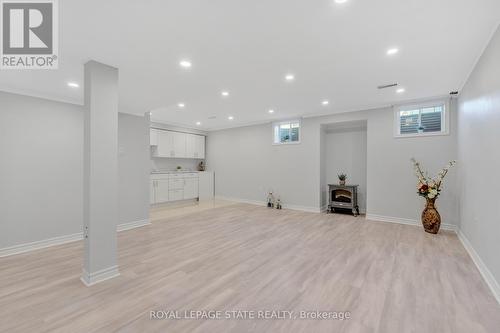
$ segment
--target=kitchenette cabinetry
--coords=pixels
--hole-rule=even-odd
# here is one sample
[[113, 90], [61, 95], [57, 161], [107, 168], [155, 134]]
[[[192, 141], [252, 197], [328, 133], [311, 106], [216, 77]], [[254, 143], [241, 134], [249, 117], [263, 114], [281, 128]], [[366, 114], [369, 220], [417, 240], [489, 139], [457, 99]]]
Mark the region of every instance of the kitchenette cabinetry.
[[164, 174], [159, 174], [157, 175], [151, 176], [150, 181], [150, 205], [158, 202], [165, 202], [169, 201], [169, 180], [168, 175]]
[[171, 172], [173, 173], [157, 174], [151, 174], [150, 184], [151, 194], [150, 203], [154, 204], [177, 201], [181, 200], [196, 199], [199, 197], [199, 180], [198, 173], [194, 172]]
[[157, 146], [158, 144], [158, 130], [154, 129], [150, 129], [150, 146]]
[[214, 187], [214, 172], [208, 171], [204, 171], [202, 172], [198, 172], [199, 182], [198, 181], [199, 191], [199, 200], [202, 201], [207, 200], [211, 200], [213, 199], [215, 194]]
[[184, 187], [184, 199], [198, 198], [199, 196], [198, 188], [199, 186], [198, 181], [199, 183], [199, 178], [197, 177], [195, 178], [185, 178]]
[[205, 136], [201, 135], [179, 132], [156, 129], [150, 129], [150, 144], [153, 148], [153, 154], [155, 157], [178, 158], [205, 159]]
[[165, 179], [160, 179], [156, 181], [156, 183], [155, 198], [156, 202], [164, 202], [169, 201], [169, 180]]

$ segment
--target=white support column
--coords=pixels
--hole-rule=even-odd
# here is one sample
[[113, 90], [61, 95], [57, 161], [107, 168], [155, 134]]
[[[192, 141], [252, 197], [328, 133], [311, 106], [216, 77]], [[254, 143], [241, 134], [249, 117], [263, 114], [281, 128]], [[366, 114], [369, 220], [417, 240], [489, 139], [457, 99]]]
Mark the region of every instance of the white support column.
[[84, 155], [84, 265], [81, 280], [87, 286], [115, 277], [119, 275], [117, 260], [117, 228], [118, 167], [117, 163], [118, 107], [118, 69], [93, 61], [88, 61], [84, 67], [85, 93]]

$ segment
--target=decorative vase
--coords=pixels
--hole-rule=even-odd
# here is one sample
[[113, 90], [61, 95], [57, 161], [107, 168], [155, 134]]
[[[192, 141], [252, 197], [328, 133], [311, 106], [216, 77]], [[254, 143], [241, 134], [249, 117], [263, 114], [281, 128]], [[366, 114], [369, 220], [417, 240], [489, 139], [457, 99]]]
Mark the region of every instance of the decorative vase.
[[440, 228], [441, 220], [440, 215], [435, 206], [436, 198], [431, 199], [426, 197], [427, 203], [426, 201], [426, 206], [421, 216], [422, 223], [426, 232], [433, 234], [437, 234]]
[[341, 186], [345, 186], [346, 182], [346, 180], [339, 180], [339, 185]]

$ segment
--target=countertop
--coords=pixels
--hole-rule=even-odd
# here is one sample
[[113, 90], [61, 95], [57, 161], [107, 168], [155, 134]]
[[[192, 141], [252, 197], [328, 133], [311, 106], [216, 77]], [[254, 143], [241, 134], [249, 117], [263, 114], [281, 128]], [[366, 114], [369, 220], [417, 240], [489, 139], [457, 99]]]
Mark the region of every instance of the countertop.
[[189, 170], [160, 170], [158, 171], [151, 171], [151, 174], [171, 174], [188, 173], [197, 173], [201, 171]]

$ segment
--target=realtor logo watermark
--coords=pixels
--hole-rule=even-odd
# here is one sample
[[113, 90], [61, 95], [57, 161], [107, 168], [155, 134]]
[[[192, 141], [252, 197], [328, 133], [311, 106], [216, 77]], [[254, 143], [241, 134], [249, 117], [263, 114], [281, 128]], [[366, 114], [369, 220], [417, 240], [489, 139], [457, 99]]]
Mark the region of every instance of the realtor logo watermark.
[[58, 13], [57, 0], [35, 0], [27, 1], [5, 0], [0, 0], [0, 16], [2, 20], [0, 38], [1, 36], [1, 56], [0, 69], [58, 69]]

